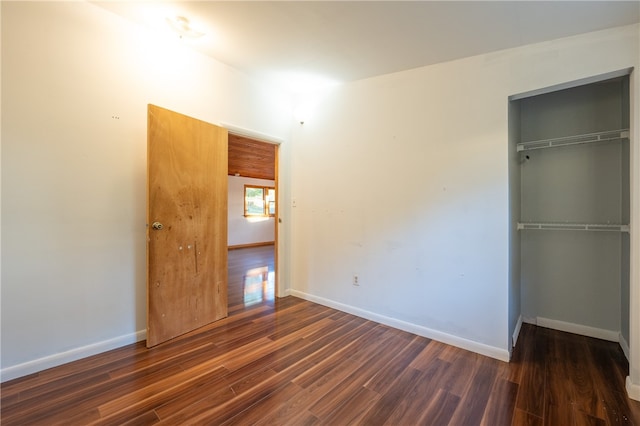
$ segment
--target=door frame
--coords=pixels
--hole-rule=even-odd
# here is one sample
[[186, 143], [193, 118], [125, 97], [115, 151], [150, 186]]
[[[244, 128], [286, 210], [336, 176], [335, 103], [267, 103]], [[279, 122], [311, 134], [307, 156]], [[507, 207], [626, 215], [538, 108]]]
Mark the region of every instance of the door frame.
[[275, 175], [274, 184], [277, 198], [274, 224], [275, 228], [274, 235], [274, 254], [275, 276], [275, 293], [276, 297], [282, 297], [286, 296], [283, 283], [281, 278], [284, 270], [283, 261], [281, 254], [280, 241], [281, 217], [280, 217], [282, 198], [282, 193], [280, 189], [280, 180], [279, 176], [280, 172], [280, 147], [284, 143], [284, 139], [251, 130], [230, 124], [222, 122], [217, 125], [227, 129], [229, 134], [245, 137], [261, 142], [269, 143], [275, 146]]

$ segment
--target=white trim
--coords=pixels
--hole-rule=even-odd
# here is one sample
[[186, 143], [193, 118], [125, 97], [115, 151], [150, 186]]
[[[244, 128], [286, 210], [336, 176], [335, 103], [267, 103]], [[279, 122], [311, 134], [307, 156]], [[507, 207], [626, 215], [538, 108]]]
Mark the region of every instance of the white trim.
[[623, 333], [619, 333], [619, 343], [622, 350], [627, 360], [628, 362], [629, 360], [629, 347], [628, 343], [622, 334]]
[[578, 324], [570, 323], [562, 321], [539, 317], [537, 317], [537, 325], [543, 327], [591, 337], [614, 342], [619, 342], [620, 335], [619, 331], [614, 331], [592, 327]]
[[633, 67], [630, 67], [619, 70], [598, 75], [568, 82], [530, 91], [509, 96], [509, 101], [513, 101], [558, 91], [611, 79], [631, 74]]
[[289, 293], [293, 296], [336, 309], [363, 318], [418, 335], [483, 355], [500, 360], [505, 362], [509, 362], [509, 351], [438, 331], [426, 327], [381, 315], [362, 309], [331, 300], [292, 289]]
[[[640, 254], [640, 195], [640, 143], [640, 76], [639, 69], [634, 69], [630, 81], [630, 126], [631, 130], [630, 149], [630, 258], [629, 328], [629, 375], [627, 379], [626, 389], [630, 398], [640, 401], [640, 262], [638, 261]], [[636, 59], [636, 65], [640, 61]]]
[[513, 335], [512, 336], [512, 347], [513, 349], [516, 345], [523, 322], [523, 317], [520, 315], [516, 324]]
[[0, 372], [0, 383], [24, 376], [94, 355], [141, 341], [146, 339], [146, 330], [141, 330], [134, 333], [120, 336], [107, 340], [76, 348], [63, 352], [47, 356], [20, 364], [4, 368]]
[[629, 376], [627, 376], [626, 379], [626, 389], [628, 397], [634, 400], [639, 401], [640, 401], [640, 385], [633, 384]]
[[226, 123], [218, 123], [219, 126], [227, 129], [231, 133], [240, 136], [242, 136], [268, 143], [275, 144], [280, 144], [284, 143], [284, 139], [251, 130], [230, 124]]

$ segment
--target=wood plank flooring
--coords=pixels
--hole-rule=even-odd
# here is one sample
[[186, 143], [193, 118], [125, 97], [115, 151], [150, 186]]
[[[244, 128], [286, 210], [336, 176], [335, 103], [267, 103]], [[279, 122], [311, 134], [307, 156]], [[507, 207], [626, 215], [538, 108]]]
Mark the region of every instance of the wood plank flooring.
[[624, 383], [628, 367], [625, 358], [617, 344], [536, 327], [524, 324], [511, 363], [505, 363], [292, 297], [273, 300], [273, 247], [229, 251], [229, 318], [149, 350], [142, 342], [1, 384], [1, 425], [59, 424], [70, 425], [220, 424], [237, 425], [339, 425], [356, 424], [379, 425], [609, 425], [640, 424], [640, 403], [626, 398]]

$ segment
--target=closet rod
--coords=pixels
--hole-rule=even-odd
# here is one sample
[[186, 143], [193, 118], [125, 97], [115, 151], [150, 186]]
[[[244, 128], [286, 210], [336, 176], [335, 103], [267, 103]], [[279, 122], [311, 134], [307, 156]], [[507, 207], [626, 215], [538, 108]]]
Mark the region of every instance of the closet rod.
[[565, 230], [588, 231], [606, 231], [629, 232], [629, 225], [617, 224], [590, 224], [568, 223], [549, 223], [527, 222], [517, 222], [517, 230]]
[[622, 139], [628, 139], [630, 134], [629, 129], [622, 129], [618, 130], [577, 135], [557, 138], [517, 143], [517, 152], [523, 151], [556, 147], [591, 143], [617, 140]]

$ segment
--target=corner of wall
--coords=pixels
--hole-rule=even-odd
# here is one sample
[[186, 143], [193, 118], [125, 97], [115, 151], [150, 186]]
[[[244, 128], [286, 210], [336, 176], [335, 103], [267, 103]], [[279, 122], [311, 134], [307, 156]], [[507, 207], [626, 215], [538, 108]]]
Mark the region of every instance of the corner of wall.
[[631, 377], [627, 376], [626, 381], [626, 389], [628, 397], [634, 400], [639, 401], [640, 401], [640, 385], [632, 383], [630, 378]]
[[620, 346], [628, 362], [629, 358], [630, 360], [629, 345], [627, 341], [622, 333], [619, 333], [619, 338], [618, 338]]
[[523, 323], [523, 319], [522, 315], [520, 315], [516, 324], [515, 329], [512, 336], [512, 342], [510, 350], [511, 350], [516, 346], [520, 331]]

